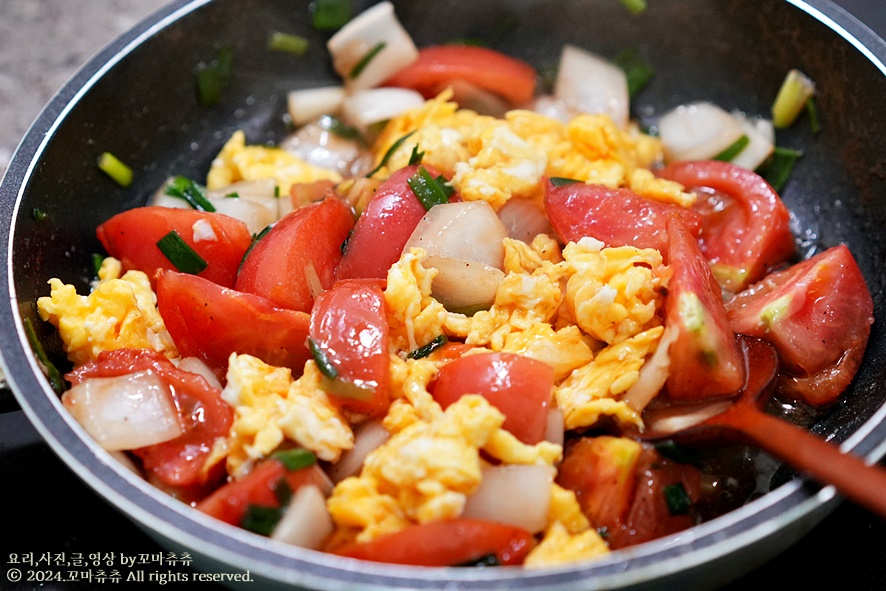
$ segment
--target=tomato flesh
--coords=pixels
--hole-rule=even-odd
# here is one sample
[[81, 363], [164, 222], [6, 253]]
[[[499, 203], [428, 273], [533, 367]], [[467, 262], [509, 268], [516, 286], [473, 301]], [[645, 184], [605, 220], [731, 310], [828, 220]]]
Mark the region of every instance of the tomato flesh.
[[[96, 234], [108, 254], [120, 260], [125, 270], [136, 269], [144, 272], [152, 277], [157, 269], [177, 270], [173, 264], [156, 245], [159, 240], [174, 230], [208, 265], [198, 276], [223, 286], [230, 287], [234, 285], [238, 267], [251, 242], [251, 236], [245, 223], [226, 215], [201, 211], [157, 206], [147, 206], [125, 211], [112, 217], [97, 227]], [[202, 236], [215, 236], [210, 239]]]
[[453, 82], [464, 81], [505, 99], [513, 105], [525, 103], [534, 97], [537, 74], [535, 69], [526, 62], [491, 49], [477, 46], [461, 45], [439, 45], [420, 48], [418, 59], [395, 74], [384, 83], [388, 86], [395, 86], [417, 90], [427, 99], [431, 99]]
[[612, 189], [602, 185], [594, 185], [578, 182], [556, 186], [548, 179], [544, 200], [546, 211], [552, 227], [562, 243], [575, 242], [586, 236], [602, 241], [606, 246], [615, 247], [628, 245], [640, 248], [654, 248], [667, 256], [668, 236], [666, 222], [668, 215], [675, 212], [680, 213], [691, 234], [698, 235], [702, 216], [692, 210], [678, 206], [645, 199], [626, 189]]
[[457, 358], [442, 366], [430, 388], [435, 399], [444, 409], [465, 394], [480, 394], [506, 416], [503, 427], [524, 443], [534, 445], [544, 439], [547, 423], [547, 413], [554, 381], [554, 369], [547, 364], [521, 355], [509, 353], [484, 353]]
[[778, 350], [781, 369], [780, 386], [783, 391], [813, 404], [826, 404], [836, 399], [851, 382], [862, 360], [874, 318], [872, 298], [860, 270], [846, 245], [839, 245], [782, 271], [770, 274], [761, 281], [733, 297], [726, 305], [729, 321], [734, 331], [767, 340]]
[[795, 250], [794, 241], [789, 226], [789, 213], [776, 191], [761, 177], [753, 172], [728, 162], [712, 161], [691, 161], [671, 164], [656, 172], [659, 177], [678, 182], [700, 195], [695, 207], [703, 219], [699, 241], [702, 252], [711, 265], [717, 279], [727, 291], [735, 292], [760, 279], [771, 269], [792, 257]]
[[379, 537], [369, 542], [348, 544], [333, 550], [335, 554], [369, 561], [420, 566], [457, 566], [494, 554], [501, 565], [520, 565], [533, 546], [533, 536], [527, 531], [518, 527], [495, 522], [472, 519], [460, 518], [452, 520], [437, 521], [410, 526], [400, 531]]
[[354, 226], [354, 219], [349, 207], [334, 197], [327, 197], [321, 202], [307, 205], [291, 212], [278, 221], [268, 232], [255, 243], [244, 259], [234, 286], [236, 290], [262, 296], [278, 307], [309, 313], [313, 304], [312, 282], [316, 279], [322, 289], [328, 289], [334, 281], [335, 269], [341, 259], [341, 246]]
[[65, 376], [74, 385], [93, 377], [115, 377], [149, 369], [153, 370], [170, 385], [180, 414], [180, 420], [185, 429], [182, 435], [169, 441], [133, 450], [132, 453], [141, 458], [145, 470], [166, 484], [173, 486], [197, 486], [205, 484], [210, 478], [210, 472], [206, 468], [205, 464], [216, 438], [227, 436], [234, 417], [233, 409], [221, 398], [221, 391], [209, 385], [203, 377], [177, 368], [161, 354], [149, 350], [133, 349], [120, 349], [101, 353], [96, 360], [82, 365]]
[[666, 326], [678, 330], [678, 336], [670, 348], [670, 375], [667, 381], [667, 391], [672, 398], [680, 400], [699, 400], [738, 393], [744, 383], [745, 371], [739, 344], [728, 322], [720, 288], [697, 243], [679, 216], [673, 215], [668, 220], [670, 264], [674, 273], [668, 285], [668, 295], [665, 302]]
[[[318, 296], [311, 315], [309, 331], [311, 340], [338, 374], [327, 383], [331, 399], [344, 409], [357, 414], [378, 417], [385, 413], [390, 403], [390, 368], [388, 328], [382, 282], [370, 279], [353, 279], [337, 282], [332, 288]], [[358, 394], [352, 395], [346, 393], [350, 389]]]
[[289, 368], [298, 376], [310, 356], [307, 341], [310, 317], [307, 313], [277, 307], [262, 297], [225, 288], [195, 276], [165, 270], [157, 276], [157, 307], [182, 357], [198, 357], [214, 370], [223, 374], [232, 353], [249, 354], [273, 366]]

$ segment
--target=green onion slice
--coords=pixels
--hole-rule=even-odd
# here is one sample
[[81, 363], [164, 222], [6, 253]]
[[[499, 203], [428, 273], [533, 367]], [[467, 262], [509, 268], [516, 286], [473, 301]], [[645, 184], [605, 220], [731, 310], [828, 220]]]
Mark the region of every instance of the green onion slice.
[[48, 217], [48, 215], [45, 211], [38, 207], [35, 207], [32, 211], [31, 216], [33, 220], [37, 222], [41, 222], [45, 221]]
[[311, 23], [313, 27], [319, 30], [334, 30], [340, 28], [350, 20], [351, 16], [351, 11], [350, 0], [314, 0], [309, 6], [311, 17]]
[[241, 521], [241, 527], [247, 530], [266, 536], [270, 535], [282, 517], [283, 511], [281, 508], [250, 504], [247, 509]]
[[322, 375], [332, 380], [338, 378], [338, 371], [326, 353], [312, 338], [308, 338], [309, 349], [316, 364]]
[[229, 48], [223, 48], [218, 53], [215, 59], [208, 63], [199, 64], [196, 71], [198, 99], [203, 106], [212, 106], [220, 100], [222, 89], [230, 83], [233, 70], [233, 50]]
[[417, 165], [421, 164], [424, 156], [424, 152], [418, 152], [418, 143], [413, 148], [408, 164], [410, 166]]
[[331, 379], [323, 375], [320, 382], [321, 388], [325, 391], [341, 397], [363, 401], [371, 400], [376, 390], [376, 386], [367, 383], [351, 381], [340, 377]]
[[302, 448], [291, 448], [293, 449], [281, 450], [273, 453], [271, 457], [280, 461], [288, 471], [295, 471], [312, 466], [317, 463], [317, 458], [315, 454], [309, 450]]
[[780, 147], [776, 147], [773, 152], [764, 164], [755, 171], [766, 180], [777, 192], [781, 192], [787, 182], [798, 159], [803, 156], [803, 151]]
[[217, 210], [208, 199], [202, 187], [195, 182], [183, 176], [176, 176], [166, 185], [165, 194], [171, 196], [184, 200], [190, 204], [193, 208], [201, 211], [214, 212]]
[[643, 89], [655, 74], [652, 68], [639, 53], [637, 49], [632, 47], [623, 51], [614, 58], [613, 63], [624, 71], [627, 79], [629, 98], [633, 99], [638, 92]]
[[120, 186], [125, 188], [130, 186], [133, 180], [133, 170], [112, 154], [108, 152], [103, 152], [98, 159], [98, 167]]
[[62, 374], [50, 360], [37, 336], [36, 331], [30, 318], [24, 318], [24, 327], [29, 343], [35, 354], [38, 360], [44, 367], [51, 386], [56, 393], [61, 394], [65, 388], [65, 383]]
[[729, 162], [733, 160], [737, 156], [749, 145], [750, 141], [749, 137], [746, 135], [741, 135], [735, 142], [713, 157], [714, 160]]
[[425, 167], [420, 166], [415, 174], [406, 181], [409, 187], [425, 208], [427, 210], [436, 205], [447, 203], [452, 192], [452, 188], [444, 184], [446, 179], [432, 177]]
[[317, 121], [317, 125], [321, 128], [333, 134], [346, 139], [354, 139], [352, 140], [362, 139], [360, 132], [354, 127], [347, 125], [339, 118], [329, 115], [322, 115]]
[[307, 38], [301, 36], [279, 32], [274, 32], [269, 39], [268, 46], [270, 50], [294, 54], [294, 55], [301, 56], [305, 54], [309, 47], [309, 42]]
[[396, 140], [388, 149], [384, 154], [382, 159], [376, 167], [366, 175], [367, 179], [371, 177], [383, 167], [385, 166], [392, 155], [410, 136], [414, 134], [417, 130], [413, 130]]
[[665, 486], [663, 492], [670, 513], [675, 516], [687, 514], [692, 505], [691, 499], [682, 483], [676, 483], [676, 484]]
[[793, 69], [788, 72], [772, 106], [772, 117], [773, 125], [777, 128], [785, 128], [791, 125], [807, 105], [807, 100], [814, 95], [816, 90], [814, 82], [799, 70]]
[[157, 241], [156, 245], [164, 255], [173, 265], [180, 272], [191, 274], [198, 274], [207, 268], [208, 263], [189, 245], [184, 241], [177, 231], [173, 230]]
[[672, 440], [667, 440], [657, 443], [655, 446], [656, 451], [666, 458], [682, 463], [692, 465], [696, 467], [701, 467], [701, 460], [697, 455], [679, 446]]
[[349, 79], [354, 79], [358, 77], [367, 66], [386, 46], [386, 42], [379, 42], [374, 46], [358, 61], [349, 74]]
[[442, 333], [425, 345], [411, 351], [407, 355], [407, 359], [420, 359], [428, 356], [435, 351], [448, 343], [448, 338]]
[[582, 182], [582, 181], [575, 179], [563, 177], [550, 177], [549, 180], [555, 187], [559, 187], [563, 186]]
[[647, 6], [646, 0], [620, 0], [621, 4], [633, 15], [638, 15], [642, 13], [646, 10]]
[[810, 124], [813, 134], [817, 134], [820, 133], [821, 129], [819, 118], [817, 105], [814, 97], [810, 96], [806, 102], [806, 110], [810, 120]]

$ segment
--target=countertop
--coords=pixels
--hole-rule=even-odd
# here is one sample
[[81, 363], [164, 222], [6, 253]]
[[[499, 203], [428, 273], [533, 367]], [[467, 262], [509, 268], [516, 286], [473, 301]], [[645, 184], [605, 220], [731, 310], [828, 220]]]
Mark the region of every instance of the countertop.
[[[164, 5], [166, 0], [0, 0], [0, 174], [5, 170], [17, 144], [42, 107], [61, 86], [84, 63], [104, 45], [145, 16]], [[0, 414], [0, 478], [5, 501], [0, 524], [4, 565], [9, 552], [103, 552], [158, 553], [162, 550], [139, 529], [107, 505], [70, 472], [41, 441], [20, 410]], [[789, 581], [792, 588], [851, 590], [882, 589], [886, 574], [886, 523], [851, 503], [844, 503], [827, 519], [790, 549], [726, 588], [731, 591], [769, 586], [779, 581]], [[0, 577], [0, 589], [63, 591], [101, 588], [156, 589], [158, 582], [96, 584], [37, 582], [14, 584], [7, 581]], [[886, 37], [886, 11], [881, 0], [842, 0], [838, 3], [881, 35]], [[210, 582], [199, 586], [208, 591], [222, 588]], [[190, 572], [181, 566], [173, 568], [178, 572]]]

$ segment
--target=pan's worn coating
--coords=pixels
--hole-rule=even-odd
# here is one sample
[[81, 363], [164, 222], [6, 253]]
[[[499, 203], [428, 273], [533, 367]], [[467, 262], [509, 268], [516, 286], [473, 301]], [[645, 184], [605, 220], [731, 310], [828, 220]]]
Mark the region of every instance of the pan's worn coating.
[[[833, 491], [793, 481], [735, 512], [681, 534], [615, 553], [596, 563], [549, 571], [494, 569], [426, 570], [362, 564], [274, 544], [214, 522], [171, 500], [119, 466], [85, 436], [64, 411], [43, 376], [24, 335], [23, 321], [32, 322], [44, 347], [63, 370], [66, 366], [56, 334], [36, 316], [35, 299], [48, 293], [47, 279], [54, 276], [85, 290], [94, 273], [90, 254], [100, 251], [94, 228], [116, 212], [143, 204], [169, 174], [203, 178], [213, 157], [235, 129], [243, 129], [252, 143], [274, 142], [285, 137], [286, 91], [336, 82], [324, 48], [326, 36], [308, 26], [302, 3], [285, 0], [217, 0], [174, 3], [101, 52], [66, 85], [41, 114], [12, 160], [0, 191], [4, 260], [2, 281], [9, 289], [0, 309], [4, 369], [22, 407], [52, 448], [96, 491], [163, 542], [176, 541], [203, 558], [202, 567], [230, 572], [231, 565], [277, 583], [324, 589], [637, 589], [680, 584], [697, 590], [724, 584], [797, 540], [834, 507]], [[876, 317], [864, 363], [847, 395], [811, 430], [873, 460], [886, 455], [886, 333], [886, 65], [886, 44], [827, 1], [655, 0], [641, 16], [631, 16], [619, 2], [595, 0], [394, 1], [397, 12], [419, 46], [481, 35], [492, 24], [514, 17], [515, 26], [497, 48], [543, 69], [554, 64], [564, 43], [573, 43], [609, 57], [634, 46], [653, 67], [656, 76], [631, 105], [642, 125], [654, 126], [658, 115], [681, 103], [706, 99], [728, 109], [766, 115], [786, 71], [797, 67], [816, 81], [822, 132], [815, 136], [805, 120], [778, 134], [778, 144], [804, 151], [783, 196], [806, 254], [845, 242], [855, 256], [872, 292]], [[217, 105], [206, 108], [196, 101], [194, 67], [215, 57], [223, 46], [234, 49], [233, 79]], [[119, 188], [98, 170], [95, 157], [108, 150], [133, 167], [137, 181], [128, 189]], [[312, 48], [305, 58], [266, 51], [268, 34], [281, 28], [308, 38]], [[355, 13], [369, 2], [354, 2]]]

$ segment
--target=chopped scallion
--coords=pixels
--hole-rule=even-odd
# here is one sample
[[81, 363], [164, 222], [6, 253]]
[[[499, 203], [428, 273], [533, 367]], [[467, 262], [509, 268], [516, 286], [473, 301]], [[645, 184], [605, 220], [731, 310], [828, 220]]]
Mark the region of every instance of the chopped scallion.
[[737, 156], [747, 147], [750, 142], [749, 136], [743, 134], [742, 136], [738, 138], [735, 142], [713, 157], [714, 160], [729, 162], [733, 160]]
[[321, 376], [320, 385], [323, 390], [332, 394], [345, 398], [366, 401], [371, 400], [376, 390], [376, 387], [367, 383], [357, 382], [349, 380], [339, 377], [335, 379], [331, 379], [325, 376]]
[[697, 455], [679, 446], [672, 440], [667, 440], [657, 443], [655, 446], [656, 451], [666, 458], [682, 463], [689, 464], [697, 467], [701, 467], [701, 461]]
[[772, 154], [756, 172], [762, 176], [777, 192], [780, 192], [784, 187], [798, 159], [804, 155], [802, 151], [780, 147], [776, 147]]
[[358, 61], [349, 74], [349, 79], [356, 79], [368, 65], [386, 46], [386, 42], [379, 42], [374, 46]]
[[682, 483], [676, 483], [676, 484], [665, 486], [663, 492], [670, 514], [675, 516], [687, 514], [692, 505], [691, 499]]
[[629, 97], [633, 99], [638, 92], [643, 89], [653, 76], [654, 72], [650, 65], [645, 61], [636, 48], [628, 48], [615, 57], [613, 63], [624, 71], [627, 79]]
[[98, 167], [120, 186], [125, 188], [130, 186], [133, 180], [133, 174], [132, 169], [121, 161], [115, 156], [108, 152], [103, 152], [98, 159]]
[[23, 321], [25, 330], [29, 343], [41, 365], [45, 368], [47, 376], [51, 386], [56, 393], [62, 393], [65, 388], [65, 384], [64, 379], [61, 373], [57, 368], [49, 359], [42, 345], [37, 336], [36, 331], [30, 319], [25, 317]]
[[316, 364], [321, 374], [334, 381], [338, 376], [338, 371], [326, 353], [313, 339], [308, 338], [309, 349]]
[[351, 16], [351, 8], [349, 0], [315, 0], [309, 5], [309, 9], [312, 16], [311, 21], [312, 26], [319, 30], [334, 30], [340, 28], [350, 20]]
[[432, 177], [425, 167], [420, 166], [415, 174], [407, 180], [407, 183], [415, 195], [426, 209], [429, 210], [435, 205], [447, 203], [452, 192], [451, 188], [445, 185], [445, 178], [441, 183], [441, 177], [436, 178]]
[[407, 354], [407, 358], [412, 359], [419, 359], [424, 358], [443, 346], [448, 343], [448, 338], [442, 333], [425, 345], [411, 351]]
[[243, 256], [238, 267], [238, 273], [242, 267], [243, 263], [247, 258], [251, 251], [258, 242], [273, 228], [273, 224], [267, 226], [261, 231], [255, 235], [253, 237], [251, 242]]
[[91, 257], [92, 262], [95, 275], [98, 276], [98, 274], [105, 258], [105, 256], [101, 254], [97, 253], [93, 253]]
[[647, 6], [646, 0], [620, 0], [621, 4], [633, 15], [638, 15], [642, 13], [646, 10]]
[[359, 131], [354, 127], [348, 125], [338, 118], [330, 115], [322, 115], [317, 121], [317, 125], [321, 128], [333, 134], [346, 139], [362, 139]]
[[384, 154], [382, 159], [376, 167], [366, 175], [367, 178], [371, 177], [383, 167], [385, 166], [392, 155], [408, 138], [416, 132], [416, 130], [414, 130], [401, 137], [392, 144]]
[[208, 263], [189, 245], [184, 241], [177, 231], [173, 230], [157, 241], [156, 245], [164, 255], [177, 270], [183, 273], [194, 274], [198, 274], [207, 268]]
[[32, 211], [31, 217], [35, 221], [40, 222], [44, 221], [48, 218], [48, 214], [44, 211], [38, 207], [35, 207]]
[[241, 527], [247, 530], [263, 535], [267, 536], [271, 534], [282, 516], [282, 510], [276, 507], [272, 507], [250, 504], [242, 518]]
[[555, 187], [559, 187], [563, 186], [583, 182], [576, 179], [569, 178], [563, 177], [550, 177], [549, 180]]
[[810, 120], [810, 124], [813, 134], [817, 134], [820, 133], [821, 129], [819, 118], [817, 105], [814, 97], [810, 96], [806, 102], [806, 110]]
[[814, 95], [816, 90], [814, 82], [799, 70], [792, 69], [787, 74], [780, 88], [772, 107], [772, 121], [775, 128], [785, 128], [791, 125], [807, 105], [807, 100]]
[[194, 209], [202, 211], [213, 212], [217, 211], [208, 199], [202, 187], [195, 182], [183, 176], [176, 176], [166, 185], [165, 194], [171, 196], [182, 199], [189, 203]]
[[233, 50], [229, 48], [222, 48], [212, 62], [199, 64], [196, 71], [198, 99], [203, 106], [212, 106], [220, 100], [222, 89], [230, 83], [233, 70]]
[[293, 448], [291, 449], [283, 450], [273, 453], [271, 457], [280, 461], [288, 471], [293, 471], [312, 466], [317, 463], [317, 458], [315, 454], [309, 450], [302, 448]]
[[270, 37], [268, 45], [271, 50], [289, 53], [299, 56], [305, 55], [309, 47], [309, 42], [307, 38], [301, 36], [279, 32], [274, 32]]
[[418, 143], [413, 148], [408, 164], [410, 166], [417, 165], [421, 164], [424, 154], [424, 152], [418, 152]]

